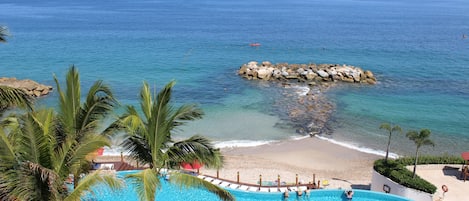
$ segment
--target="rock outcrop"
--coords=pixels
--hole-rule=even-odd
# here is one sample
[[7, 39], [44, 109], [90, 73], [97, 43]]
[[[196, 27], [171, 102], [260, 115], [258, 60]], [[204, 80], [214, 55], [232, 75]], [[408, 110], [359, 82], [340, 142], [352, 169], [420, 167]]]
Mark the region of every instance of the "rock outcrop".
[[29, 95], [33, 97], [39, 97], [44, 96], [48, 94], [53, 90], [52, 86], [48, 86], [46, 85], [40, 84], [32, 80], [27, 79], [23, 80], [18, 80], [15, 78], [0, 78], [0, 86], [9, 86], [9, 87], [22, 89]]
[[272, 64], [266, 60], [260, 64], [254, 61], [249, 62], [249, 63], [242, 65], [238, 71], [238, 74], [247, 79], [274, 80], [285, 80], [296, 79], [305, 82], [334, 82], [339, 81], [353, 83], [360, 83], [375, 84], [377, 80], [376, 79], [371, 71], [365, 71], [358, 67], [348, 65], [330, 64], [288, 64], [286, 63]]

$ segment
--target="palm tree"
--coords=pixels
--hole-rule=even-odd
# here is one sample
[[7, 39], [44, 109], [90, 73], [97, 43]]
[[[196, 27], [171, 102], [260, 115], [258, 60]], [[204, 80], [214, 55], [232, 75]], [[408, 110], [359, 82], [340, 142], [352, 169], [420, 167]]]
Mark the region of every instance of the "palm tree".
[[[144, 82], [140, 95], [140, 105], [143, 115], [140, 115], [133, 106], [127, 106], [126, 111], [114, 125], [116, 127], [124, 128], [127, 134], [127, 136], [122, 143], [123, 147], [130, 151], [130, 156], [140, 162], [149, 166], [150, 168], [128, 176], [137, 183], [137, 192], [141, 200], [153, 201], [160, 186], [160, 178], [164, 173], [164, 168], [172, 168], [179, 167], [180, 162], [189, 161], [198, 161], [208, 167], [220, 168], [223, 163], [223, 158], [219, 150], [214, 148], [208, 139], [197, 135], [183, 141], [175, 142], [172, 137], [173, 132], [181, 125], [190, 120], [200, 119], [203, 113], [199, 108], [194, 105], [183, 105], [178, 107], [174, 107], [170, 104], [172, 88], [176, 82], [170, 82], [158, 93], [156, 97], [152, 97], [148, 84]], [[195, 187], [204, 188], [214, 193], [223, 200], [234, 200], [231, 194], [224, 189], [191, 175], [173, 172], [170, 181], [175, 183], [183, 187]]]
[[390, 145], [392, 134], [393, 132], [397, 132], [402, 133], [402, 128], [397, 125], [393, 126], [387, 123], [382, 123], [379, 128], [381, 129], [385, 129], [385, 130], [389, 131], [389, 133], [387, 145], [385, 159], [386, 163], [388, 160], [388, 158]]
[[17, 106], [24, 108], [32, 109], [32, 100], [31, 96], [27, 95], [26, 92], [21, 89], [9, 87], [7, 86], [0, 86], [0, 116], [8, 109], [12, 107]]
[[5, 26], [0, 26], [0, 42], [4, 42], [8, 41], [6, 39], [7, 36], [9, 36], [9, 32], [7, 27]]
[[[5, 200], [79, 200], [86, 192], [90, 192], [93, 185], [105, 182], [113, 188], [121, 186], [120, 182], [111, 175], [102, 174], [98, 171], [90, 174], [78, 182], [81, 174], [88, 172], [90, 163], [86, 158], [101, 147], [111, 145], [107, 133], [100, 133], [98, 126], [106, 115], [112, 110], [115, 102], [109, 89], [99, 81], [94, 84], [87, 95], [85, 102], [81, 105], [80, 86], [78, 71], [72, 66], [67, 75], [66, 82], [67, 90], [63, 92], [56, 77], [56, 80], [59, 96], [59, 110], [56, 114], [52, 109], [35, 111], [19, 114], [0, 124], [0, 197]], [[64, 188], [64, 182], [71, 172], [75, 177], [74, 190]]]
[[[71, 138], [79, 144], [77, 144], [66, 148], [72, 150], [73, 150], [80, 144], [97, 135], [103, 136], [108, 138], [108, 142], [101, 146], [110, 146], [109, 134], [113, 132], [104, 132], [100, 127], [105, 119], [112, 111], [116, 105], [116, 101], [109, 87], [103, 84], [101, 80], [95, 82], [89, 90], [83, 103], [82, 101], [79, 74], [77, 68], [72, 65], [69, 70], [66, 76], [66, 90], [62, 89], [57, 78], [54, 75], [54, 79], [56, 83], [59, 100], [59, 107], [57, 116], [59, 132], [58, 139], [62, 141]], [[71, 169], [75, 178], [79, 178], [79, 175], [88, 171], [90, 163], [88, 160], [83, 160], [71, 167]], [[74, 179], [74, 186], [76, 187], [78, 183], [78, 179]], [[96, 147], [96, 150], [101, 147]], [[111, 127], [108, 131], [113, 129]]]
[[62, 200], [67, 201], [78, 200], [88, 192], [92, 192], [92, 186], [98, 183], [107, 183], [111, 188], [116, 189], [122, 185], [113, 175], [94, 172], [86, 177], [72, 190], [66, 188], [65, 182], [75, 164], [83, 160], [91, 152], [108, 143], [107, 139], [101, 136], [96, 135], [88, 138], [80, 143], [69, 137], [59, 140], [56, 121], [56, 115], [52, 109], [43, 109], [41, 110], [28, 112], [25, 114], [17, 116], [17, 122], [12, 121], [0, 130], [0, 194], [1, 200], [9, 200], [13, 201], [20, 200]]
[[413, 171], [413, 178], [415, 178], [416, 171], [416, 167], [418, 162], [418, 152], [420, 147], [424, 145], [428, 145], [435, 146], [434, 142], [429, 139], [431, 132], [429, 129], [421, 129], [420, 132], [419, 132], [412, 130], [407, 132], [406, 136], [415, 143], [416, 146], [415, 159]]

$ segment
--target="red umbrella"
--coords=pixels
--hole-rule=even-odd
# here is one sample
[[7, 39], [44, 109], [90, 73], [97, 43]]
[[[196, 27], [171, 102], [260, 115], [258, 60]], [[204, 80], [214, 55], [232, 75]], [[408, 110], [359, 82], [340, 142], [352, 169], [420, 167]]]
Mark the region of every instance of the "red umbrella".
[[199, 169], [204, 165], [201, 163], [197, 160], [195, 160], [192, 164], [193, 169]]
[[181, 165], [182, 168], [185, 169], [194, 169], [191, 165], [190, 163], [182, 162]]
[[102, 147], [98, 149], [97, 152], [98, 155], [101, 156], [103, 155], [104, 149], [103, 147]]

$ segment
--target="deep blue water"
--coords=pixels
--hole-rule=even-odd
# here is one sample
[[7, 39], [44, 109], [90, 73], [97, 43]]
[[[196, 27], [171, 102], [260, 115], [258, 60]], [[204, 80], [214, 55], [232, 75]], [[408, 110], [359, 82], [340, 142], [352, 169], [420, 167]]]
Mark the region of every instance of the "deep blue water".
[[[252, 60], [295, 63], [328, 63], [349, 64], [372, 70], [379, 80], [378, 85], [341, 87], [328, 93], [337, 105], [333, 126], [338, 131], [329, 137], [361, 147], [379, 149], [386, 144], [385, 132], [377, 128], [384, 122], [397, 123], [406, 130], [412, 129], [429, 128], [436, 146], [422, 151], [437, 153], [458, 153], [466, 150], [469, 137], [469, 38], [464, 39], [462, 34], [469, 35], [469, 2], [462, 0], [438, 1], [398, 0], [394, 1], [374, 0], [296, 0], [180, 1], [121, 0], [105, 1], [68, 1], [1, 0], [0, 5], [0, 24], [8, 26], [12, 35], [7, 44], [0, 44], [0, 76], [27, 78], [54, 86], [53, 73], [62, 81], [69, 66], [73, 64], [79, 68], [84, 90], [98, 79], [102, 79], [114, 89], [116, 95], [123, 104], [136, 104], [139, 90], [144, 80], [159, 88], [170, 80], [177, 80], [175, 99], [178, 103], [199, 103], [207, 113], [205, 120], [192, 124], [190, 131], [179, 135], [190, 135], [197, 131], [219, 141], [234, 140], [277, 140], [296, 135], [293, 129], [280, 129], [273, 126], [282, 120], [271, 112], [272, 93], [261, 84], [239, 78], [235, 73], [239, 66]], [[414, 146], [401, 134], [393, 143], [394, 152], [401, 154], [413, 153]], [[41, 101], [54, 106], [55, 100], [53, 95]], [[251, 42], [261, 42], [261, 47], [248, 47]]]

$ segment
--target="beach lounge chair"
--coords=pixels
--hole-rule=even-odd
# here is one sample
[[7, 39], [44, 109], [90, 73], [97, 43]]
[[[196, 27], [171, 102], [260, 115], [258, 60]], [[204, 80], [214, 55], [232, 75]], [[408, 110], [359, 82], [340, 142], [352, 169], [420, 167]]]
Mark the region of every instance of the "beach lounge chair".
[[262, 187], [258, 190], [261, 192], [268, 192], [271, 190], [267, 187]]
[[221, 180], [215, 179], [210, 183], [217, 185], [221, 184], [223, 182]]
[[247, 191], [249, 187], [250, 186], [242, 185], [238, 188], [240, 190]]
[[219, 186], [224, 187], [226, 187], [231, 184], [228, 182], [224, 182], [224, 181], [220, 183]]
[[252, 187], [252, 186], [248, 188], [247, 191], [257, 192], [259, 189], [259, 187]]
[[210, 177], [206, 177], [203, 179], [209, 182], [212, 182], [214, 179]]
[[232, 189], [237, 189], [241, 186], [238, 184], [230, 184], [228, 187]]
[[289, 190], [285, 187], [282, 187], [278, 189], [280, 190], [278, 191], [283, 192], [287, 191]]

